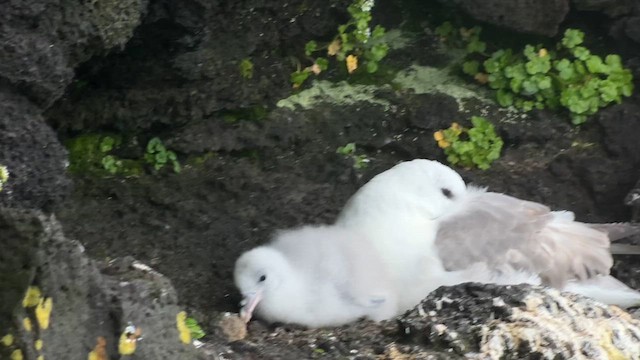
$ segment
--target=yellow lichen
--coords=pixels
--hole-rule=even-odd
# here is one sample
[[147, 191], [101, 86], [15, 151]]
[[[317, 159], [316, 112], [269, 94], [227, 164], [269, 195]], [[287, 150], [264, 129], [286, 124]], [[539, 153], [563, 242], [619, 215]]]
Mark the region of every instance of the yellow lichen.
[[43, 341], [40, 339], [39, 339], [35, 341], [34, 344], [35, 349], [39, 351], [43, 348]]
[[444, 149], [450, 146], [451, 144], [447, 141], [443, 139], [443, 140], [438, 141], [438, 145], [439, 147]]
[[27, 332], [31, 332], [32, 330], [32, 324], [31, 320], [27, 317], [26, 316], [23, 320], [23, 326], [24, 328]]
[[35, 286], [31, 286], [28, 288], [22, 303], [23, 307], [27, 308], [28, 307], [32, 307], [37, 306], [41, 297], [41, 292], [39, 288]]
[[616, 347], [613, 343], [612, 335], [613, 337], [612, 330], [608, 329], [604, 329], [602, 336], [600, 340], [599, 345], [603, 348], [607, 355], [609, 360], [625, 360], [629, 358]]
[[14, 338], [12, 334], [8, 334], [6, 335], [0, 339], [0, 342], [5, 346], [11, 346], [13, 343]]
[[88, 360], [108, 360], [108, 358], [106, 350], [106, 339], [101, 336], [97, 338], [96, 345], [93, 350], [89, 353], [88, 358]]
[[307, 68], [308, 69], [316, 75], [320, 74], [322, 70], [318, 64], [316, 63], [313, 64], [313, 65]]
[[335, 39], [335, 40], [331, 42], [328, 46], [327, 50], [327, 54], [330, 56], [332, 56], [336, 55], [339, 51], [341, 47], [341, 43], [339, 39]]
[[444, 136], [442, 131], [436, 131], [434, 134], [434, 139], [439, 142], [440, 141], [444, 139]]
[[538, 53], [539, 58], [540, 57], [544, 57], [548, 55], [548, 52], [545, 48], [541, 48]]
[[38, 360], [44, 360], [44, 355], [40, 355], [35, 359]]
[[2, 191], [3, 187], [3, 186], [8, 180], [9, 176], [9, 172], [6, 166], [2, 165], [0, 165], [0, 191]]
[[136, 328], [136, 327], [130, 324], [125, 329], [122, 333], [119, 339], [118, 350], [121, 355], [130, 355], [135, 352], [138, 338], [140, 337], [142, 333], [140, 328]]
[[349, 73], [353, 73], [358, 67], [358, 58], [354, 55], [348, 55], [346, 59], [346, 66]]
[[20, 349], [16, 349], [18, 350], [15, 350], [11, 353], [10, 358], [12, 360], [23, 360], [24, 358], [21, 350]]
[[180, 311], [176, 316], [177, 330], [178, 328], [180, 340], [185, 344], [190, 344], [192, 339], [191, 338], [191, 333], [186, 324], [186, 321], [187, 315], [185, 311]]
[[45, 298], [47, 299], [41, 297], [36, 308], [35, 312], [36, 318], [41, 329], [46, 329], [49, 327], [51, 311], [52, 311], [52, 298]]

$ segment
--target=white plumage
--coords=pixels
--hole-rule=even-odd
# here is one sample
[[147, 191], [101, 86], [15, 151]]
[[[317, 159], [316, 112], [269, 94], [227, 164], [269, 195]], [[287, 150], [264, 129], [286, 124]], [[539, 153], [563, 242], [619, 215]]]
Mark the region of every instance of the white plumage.
[[612, 262], [609, 237], [621, 238], [639, 229], [625, 224], [587, 224], [575, 221], [572, 212], [552, 211], [544, 205], [466, 185], [460, 175], [450, 168], [435, 161], [419, 159], [401, 163], [375, 177], [354, 194], [332, 226], [305, 227], [278, 233], [271, 243], [246, 252], [235, 262], [235, 283], [245, 299], [241, 315], [248, 321], [254, 312], [268, 322], [295, 323], [311, 327], [336, 326], [364, 317], [375, 320], [388, 319], [412, 308], [437, 287], [468, 282], [511, 284], [527, 283], [547, 285], [592, 297], [603, 302], [626, 307], [640, 305], [640, 294], [609, 275]]
[[331, 226], [307, 227], [279, 232], [270, 244], [255, 248], [245, 253], [237, 260], [234, 275], [236, 285], [245, 299], [241, 313], [246, 322], [250, 319], [254, 311], [258, 317], [268, 322], [293, 323], [311, 327], [337, 326], [365, 317], [377, 321], [397, 316], [396, 292], [385, 266], [369, 243], [356, 231]]
[[575, 221], [572, 212], [554, 212], [544, 205], [473, 187], [467, 187], [460, 175], [450, 168], [435, 161], [419, 159], [402, 163], [376, 176], [359, 190], [349, 201], [335, 224], [348, 229], [358, 229], [372, 242], [390, 271], [399, 290], [399, 310], [410, 309], [437, 287], [471, 281], [511, 284], [523, 282], [548, 285], [593, 297], [604, 302], [626, 307], [640, 305], [640, 294], [608, 275], [612, 264], [608, 231], [624, 234], [624, 228], [616, 229], [614, 224], [587, 224]]

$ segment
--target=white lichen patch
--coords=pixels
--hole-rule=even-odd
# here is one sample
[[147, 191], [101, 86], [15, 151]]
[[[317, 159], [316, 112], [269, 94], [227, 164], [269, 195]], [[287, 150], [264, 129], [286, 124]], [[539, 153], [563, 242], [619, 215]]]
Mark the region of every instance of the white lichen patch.
[[401, 71], [397, 74], [393, 81], [396, 86], [403, 89], [412, 89], [416, 94], [437, 93], [442, 93], [450, 96], [457, 100], [460, 111], [465, 111], [465, 104], [470, 99], [474, 99], [482, 103], [492, 104], [494, 101], [490, 99], [490, 95], [487, 90], [467, 81], [452, 73], [451, 67], [439, 68], [424, 66], [413, 65], [408, 68]]
[[[566, 359], [602, 360], [609, 359], [640, 359], [640, 321], [633, 319], [628, 313], [614, 306], [608, 306], [588, 299], [561, 294], [555, 290], [548, 289], [532, 294], [525, 298], [523, 307], [511, 309], [511, 316], [507, 319], [494, 320], [481, 327], [481, 335], [480, 354], [473, 355], [485, 359], [500, 359], [508, 354], [510, 358], [518, 358], [519, 351], [522, 355], [538, 354], [541, 359], [557, 359], [558, 357]], [[508, 306], [495, 302], [494, 306]]]
[[[386, 112], [391, 104], [387, 101], [376, 97], [375, 92], [381, 89], [379, 86], [368, 85], [350, 84], [345, 81], [334, 83], [323, 80], [313, 82], [311, 87], [300, 92], [285, 99], [278, 101], [277, 106], [287, 108], [294, 110], [298, 107], [305, 109], [313, 108], [316, 104], [326, 102], [339, 105], [351, 105], [360, 102], [366, 102], [383, 106]], [[391, 89], [389, 85], [385, 85], [384, 87]]]
[[396, 50], [404, 48], [411, 44], [412, 39], [400, 30], [398, 29], [393, 29], [386, 31], [381, 40], [388, 44], [390, 50]]

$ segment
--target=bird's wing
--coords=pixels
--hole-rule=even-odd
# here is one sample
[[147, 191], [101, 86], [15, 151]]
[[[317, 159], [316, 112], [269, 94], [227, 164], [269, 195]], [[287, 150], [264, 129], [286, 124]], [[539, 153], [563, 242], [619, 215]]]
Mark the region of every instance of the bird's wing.
[[441, 221], [436, 240], [436, 248], [446, 270], [458, 270], [463, 269], [476, 262], [486, 262], [491, 269], [499, 271], [501, 267], [509, 267], [532, 272], [539, 275], [543, 282], [552, 286], [561, 287], [570, 279], [586, 279], [598, 274], [608, 274], [612, 261], [607, 234], [574, 220], [571, 212], [553, 212], [547, 207], [538, 203], [522, 200], [506, 195], [488, 192], [470, 187], [468, 197], [460, 210]]
[[392, 285], [391, 276], [380, 257], [370, 242], [366, 241], [361, 235], [353, 233], [350, 239], [339, 239], [343, 241], [338, 241], [349, 258], [349, 263], [348, 278], [344, 284], [344, 295], [352, 299], [355, 304], [365, 307], [375, 308], [387, 305], [391, 302], [395, 303], [395, 292]]
[[335, 226], [306, 226], [297, 229], [279, 232], [272, 245], [287, 257], [293, 269], [303, 275], [311, 284], [313, 295], [321, 300], [337, 294], [345, 306], [349, 306], [375, 320], [386, 319], [396, 314], [396, 294], [389, 278], [389, 274], [371, 243], [366, 241], [362, 235], [351, 230]]
[[388, 301], [394, 292], [389, 287], [389, 275], [371, 243], [366, 241], [361, 234], [341, 227], [331, 226], [306, 226], [297, 229], [277, 232], [276, 240], [271, 245], [285, 255], [289, 260], [293, 268], [300, 273], [304, 273], [306, 278], [316, 283], [321, 288], [320, 284], [328, 285], [332, 287], [348, 301], [355, 305], [366, 307], [377, 307]]

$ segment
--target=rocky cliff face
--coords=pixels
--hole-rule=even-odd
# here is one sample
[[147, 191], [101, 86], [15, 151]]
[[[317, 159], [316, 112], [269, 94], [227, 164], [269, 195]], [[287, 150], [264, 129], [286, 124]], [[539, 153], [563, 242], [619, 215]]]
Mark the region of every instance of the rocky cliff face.
[[[105, 352], [113, 358], [119, 353], [120, 336], [130, 324], [139, 328], [146, 346], [137, 346], [136, 356], [146, 359], [196, 359], [195, 348], [181, 343], [175, 315], [181, 311], [177, 304], [177, 296], [169, 280], [160, 274], [130, 258], [101, 263], [89, 259], [82, 245], [77, 241], [66, 238], [54, 216], [48, 216], [36, 211], [25, 211], [3, 208], [0, 212], [0, 229], [3, 235], [2, 240], [1, 270], [0, 286], [3, 290], [0, 324], [3, 334], [13, 337], [12, 344], [0, 347], [3, 358], [8, 358], [16, 351], [21, 351], [25, 359], [35, 359], [41, 355], [53, 359], [85, 359], [95, 347], [99, 338], [105, 339]], [[46, 309], [45, 302], [51, 302], [51, 307]]]
[[[426, 14], [412, 29], [420, 33], [387, 57], [395, 87], [321, 82], [280, 103], [292, 93], [289, 76], [303, 57], [304, 44], [310, 40], [331, 40], [339, 24], [346, 22], [348, 1], [145, 1], [88, 1], [46, 0], [9, 2], [1, 7], [0, 22], [0, 163], [11, 174], [0, 195], [0, 337], [11, 332], [15, 339], [10, 346], [0, 345], [0, 358], [21, 348], [26, 359], [84, 359], [98, 345], [116, 359], [122, 332], [130, 322], [143, 332], [135, 356], [140, 359], [237, 358], [307, 358], [315, 356], [398, 359], [404, 356], [449, 358], [469, 352], [505, 358], [537, 358], [549, 355], [533, 346], [513, 347], [516, 332], [536, 335], [528, 340], [540, 340], [542, 327], [513, 325], [525, 315], [542, 321], [546, 317], [525, 300], [537, 295], [545, 305], [564, 301], [583, 305], [584, 314], [572, 307], [553, 314], [572, 326], [564, 316], [575, 310], [578, 317], [619, 330], [589, 337], [594, 354], [610, 351], [608, 339], [623, 356], [638, 356], [633, 347], [619, 345], [626, 333], [637, 333], [637, 323], [621, 314], [582, 299], [562, 298], [539, 289], [465, 286], [439, 291], [414, 310], [398, 321], [378, 325], [364, 322], [338, 329], [311, 331], [286, 327], [267, 328], [258, 323], [251, 324], [246, 340], [231, 342], [220, 321], [221, 312], [237, 310], [237, 295], [230, 280], [233, 262], [241, 252], [266, 240], [274, 230], [303, 224], [331, 222], [348, 197], [367, 180], [401, 160], [422, 157], [445, 159], [432, 137], [433, 132], [481, 113], [494, 121], [506, 144], [502, 158], [487, 172], [459, 169], [465, 179], [498, 191], [573, 211], [585, 221], [638, 221], [640, 204], [631, 192], [640, 177], [638, 93], [621, 104], [604, 109], [577, 131], [560, 115], [542, 111], [521, 115], [501, 110], [475, 86], [461, 84], [432, 69], [423, 75], [414, 64], [442, 67], [451, 61], [423, 21], [437, 2], [376, 1], [373, 20], [395, 28], [407, 17]], [[620, 53], [637, 80], [640, 76], [640, 4], [633, 1], [502, 1], [456, 1], [448, 11], [497, 26], [500, 30], [552, 36], [564, 26], [581, 26], [608, 51]], [[62, 143], [84, 133], [122, 134], [118, 156], [131, 159], [144, 157], [146, 140], [158, 136], [176, 153], [184, 168], [180, 174], [143, 168], [138, 177], [68, 173], [69, 153]], [[209, 334], [199, 354], [179, 341], [175, 314], [188, 308]], [[52, 299], [49, 328], [42, 329], [35, 314], [37, 307], [21, 305], [29, 286], [38, 287], [43, 300]], [[632, 258], [619, 258], [612, 272], [637, 288], [638, 261]], [[351, 158], [336, 154], [334, 149], [351, 142], [371, 161], [366, 169], [355, 169]], [[575, 353], [559, 351], [573, 346], [552, 330], [549, 340], [563, 359]], [[456, 298], [432, 316], [427, 308], [436, 308], [444, 297]], [[500, 310], [504, 316], [493, 322], [480, 315]], [[245, 59], [253, 65], [250, 77], [239, 69]], [[321, 76], [327, 81], [341, 78], [337, 69]], [[32, 322], [31, 332], [24, 327], [25, 317]], [[151, 265], [167, 278], [144, 266], [139, 261]], [[413, 84], [398, 85], [413, 76]], [[494, 304], [501, 297], [507, 305]]]

